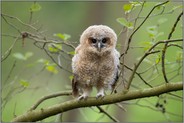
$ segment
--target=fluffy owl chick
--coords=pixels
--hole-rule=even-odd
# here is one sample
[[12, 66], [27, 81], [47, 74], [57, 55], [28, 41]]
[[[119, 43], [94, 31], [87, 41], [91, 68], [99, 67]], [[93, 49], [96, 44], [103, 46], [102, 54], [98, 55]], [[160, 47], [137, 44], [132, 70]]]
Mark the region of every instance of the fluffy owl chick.
[[104, 25], [94, 25], [89, 27], [82, 33], [82, 34], [80, 38], [80, 43], [76, 49], [75, 50], [76, 54], [74, 56], [72, 60], [72, 67], [74, 75], [72, 82], [73, 95], [78, 98], [78, 100], [84, 99], [88, 97], [91, 92], [93, 87], [96, 87], [98, 92], [96, 96], [97, 98], [105, 96], [104, 91], [104, 90], [109, 88], [112, 89], [114, 88], [118, 76], [119, 56], [119, 52], [115, 49], [116, 45], [117, 39], [116, 33], [109, 27]]

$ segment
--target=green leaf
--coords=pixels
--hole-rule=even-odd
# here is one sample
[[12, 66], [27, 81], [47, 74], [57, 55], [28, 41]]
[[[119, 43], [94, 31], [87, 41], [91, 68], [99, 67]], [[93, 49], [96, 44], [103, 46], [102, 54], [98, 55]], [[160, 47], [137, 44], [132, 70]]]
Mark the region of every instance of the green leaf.
[[166, 18], [161, 18], [158, 20], [158, 24], [162, 24], [164, 23], [169, 19]]
[[63, 34], [64, 36], [64, 41], [69, 40], [67, 39], [71, 38], [71, 36], [67, 34]]
[[147, 26], [147, 31], [150, 37], [154, 38], [158, 32], [157, 30], [157, 26], [149, 26], [148, 28]]
[[26, 52], [24, 56], [22, 53], [14, 53], [13, 56], [14, 57], [20, 60], [26, 60], [32, 56], [34, 54], [31, 52]]
[[[158, 5], [162, 3], [163, 2], [158, 2], [154, 5], [158, 7], [157, 8], [161, 7], [156, 5]], [[160, 6], [165, 6], [165, 4], [164, 4]]]
[[147, 30], [153, 32], [151, 31], [155, 31], [157, 28], [157, 26], [151, 26], [147, 27]]
[[62, 45], [60, 44], [49, 44], [48, 46], [48, 50], [51, 52], [55, 52], [55, 53], [60, 51], [61, 49], [62, 51]]
[[31, 52], [26, 52], [25, 57], [27, 59], [33, 55], [33, 53]]
[[35, 62], [40, 63], [41, 63], [46, 66], [49, 65], [49, 61], [45, 59], [41, 59], [43, 58], [39, 59]]
[[60, 44], [53, 44], [53, 47], [57, 49], [62, 50], [62, 45]]
[[58, 69], [57, 71], [56, 66], [55, 64], [49, 64], [51, 65], [47, 65], [46, 68], [48, 71], [56, 74], [58, 73]]
[[58, 37], [65, 41], [69, 39], [70, 37], [71, 39], [71, 36], [67, 34], [63, 33], [65, 34], [58, 33], [53, 35], [57, 37]]
[[183, 58], [183, 52], [181, 51], [177, 51], [176, 56], [176, 62], [181, 62]]
[[117, 22], [118, 22], [122, 25], [126, 27], [128, 27], [129, 23], [128, 22], [125, 18], [117, 18]]
[[51, 63], [47, 60], [40, 58], [42, 59], [37, 60], [38, 63], [43, 63], [47, 71], [49, 71], [49, 72], [57, 74], [58, 72], [57, 67], [56, 69], [56, 64]]
[[143, 2], [138, 2], [130, 1], [130, 3], [129, 4], [125, 4], [123, 7], [123, 9], [125, 12], [125, 14], [129, 13], [134, 10], [137, 6], [141, 6]]
[[75, 55], [75, 51], [70, 51], [72, 52], [68, 52], [68, 54], [73, 55]]
[[130, 13], [132, 9], [133, 5], [132, 7], [132, 4], [125, 4], [123, 7], [123, 8], [125, 12], [125, 14], [128, 13]]
[[118, 22], [122, 25], [130, 29], [133, 29], [133, 25], [130, 21], [129, 23], [125, 18], [118, 18], [116, 19], [117, 21]]
[[41, 10], [41, 6], [37, 3], [35, 3], [31, 5], [30, 10], [32, 12], [40, 11]]
[[141, 42], [141, 44], [139, 45], [144, 46], [144, 51], [147, 51], [149, 48], [150, 50], [150, 48], [153, 44], [153, 42], [149, 41], [143, 41], [145, 42]]
[[71, 82], [74, 76], [72, 75], [70, 76], [69, 77], [69, 78]]
[[30, 83], [27, 81], [22, 79], [22, 80], [19, 81], [20, 84], [24, 87], [28, 87]]
[[41, 58], [36, 61], [39, 63], [45, 63], [46, 60], [42, 58]]
[[155, 62], [157, 64], [160, 62], [161, 58], [161, 56], [160, 55], [156, 55]]
[[138, 7], [136, 6], [141, 6], [143, 2], [139, 2], [138, 0], [138, 2], [134, 1], [130, 1], [130, 2], [132, 5], [133, 6]]
[[179, 8], [182, 8], [182, 5], [178, 5], [180, 6], [175, 6], [170, 10], [173, 11]]
[[164, 32], [159, 32], [156, 36], [156, 38], [160, 36], [164, 35]]
[[21, 53], [14, 53], [13, 56], [14, 57], [17, 59], [22, 60], [26, 60], [25, 56]]

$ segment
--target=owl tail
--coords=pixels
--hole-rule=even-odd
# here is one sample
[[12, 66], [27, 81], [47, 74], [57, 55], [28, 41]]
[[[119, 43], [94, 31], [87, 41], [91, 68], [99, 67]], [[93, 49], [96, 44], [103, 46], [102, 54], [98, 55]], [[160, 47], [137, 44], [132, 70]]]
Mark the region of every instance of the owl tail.
[[75, 76], [72, 80], [72, 93], [74, 97], [78, 97], [79, 95], [79, 89], [77, 87], [77, 82], [75, 78]]

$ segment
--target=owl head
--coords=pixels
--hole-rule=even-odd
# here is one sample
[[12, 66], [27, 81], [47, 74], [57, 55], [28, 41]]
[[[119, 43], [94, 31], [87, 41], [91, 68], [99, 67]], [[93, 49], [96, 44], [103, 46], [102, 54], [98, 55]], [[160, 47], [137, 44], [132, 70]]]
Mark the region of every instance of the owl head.
[[84, 46], [85, 49], [86, 47], [88, 51], [90, 51], [98, 53], [103, 53], [107, 51], [110, 51], [115, 48], [117, 40], [117, 36], [115, 32], [109, 27], [104, 25], [95, 25], [88, 27], [82, 34], [80, 38], [80, 45]]

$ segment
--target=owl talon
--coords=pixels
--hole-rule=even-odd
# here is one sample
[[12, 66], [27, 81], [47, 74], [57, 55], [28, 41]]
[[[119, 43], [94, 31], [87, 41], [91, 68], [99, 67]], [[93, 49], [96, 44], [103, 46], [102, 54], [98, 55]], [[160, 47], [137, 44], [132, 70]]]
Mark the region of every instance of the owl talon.
[[106, 95], [103, 93], [99, 93], [96, 95], [96, 99], [102, 98]]
[[77, 101], [78, 99], [78, 101], [82, 100], [86, 100], [88, 96], [84, 95], [80, 95], [82, 96], [78, 97]]

